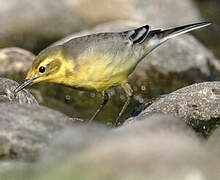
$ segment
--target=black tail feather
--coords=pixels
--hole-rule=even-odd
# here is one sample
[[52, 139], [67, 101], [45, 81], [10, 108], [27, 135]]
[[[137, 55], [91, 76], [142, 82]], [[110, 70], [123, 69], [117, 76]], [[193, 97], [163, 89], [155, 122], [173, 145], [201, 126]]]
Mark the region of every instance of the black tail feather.
[[194, 30], [197, 29], [211, 25], [211, 23], [209, 22], [200, 22], [202, 23], [198, 23], [186, 25], [173, 28], [165, 30], [154, 30], [149, 33], [149, 37], [150, 35], [151, 37], [156, 35], [157, 37], [158, 38], [164, 41], [165, 41], [172, 38], [177, 36]]
[[197, 29], [211, 25], [211, 23], [209, 22], [200, 22], [202, 23], [198, 23], [181, 26], [165, 30], [161, 30], [161, 29], [150, 31], [146, 40], [147, 43], [148, 41], [148, 53], [149, 53], [154, 49], [163, 43], [170, 39], [180, 35], [194, 30]]

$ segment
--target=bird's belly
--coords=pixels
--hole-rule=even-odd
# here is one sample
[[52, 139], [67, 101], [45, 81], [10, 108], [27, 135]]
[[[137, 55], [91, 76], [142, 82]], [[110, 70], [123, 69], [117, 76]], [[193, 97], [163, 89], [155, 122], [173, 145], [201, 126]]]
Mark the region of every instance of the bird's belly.
[[113, 86], [116, 86], [126, 81], [127, 79], [127, 73], [125, 72], [121, 73], [114, 72], [113, 74], [111, 68], [110, 69], [106, 68], [99, 69], [90, 67], [90, 70], [87, 71], [87, 73], [81, 72], [78, 76], [80, 77], [75, 85], [75, 87], [77, 87], [81, 89], [90, 90], [94, 90], [100, 92], [104, 91], [109, 88]]
[[107, 61], [88, 65], [84, 65], [82, 69], [78, 71], [74, 78], [74, 87], [87, 90], [94, 90], [100, 92], [104, 91], [110, 87], [119, 85], [126, 81], [128, 77], [130, 68], [125, 65], [121, 65], [112, 63], [110, 63]]

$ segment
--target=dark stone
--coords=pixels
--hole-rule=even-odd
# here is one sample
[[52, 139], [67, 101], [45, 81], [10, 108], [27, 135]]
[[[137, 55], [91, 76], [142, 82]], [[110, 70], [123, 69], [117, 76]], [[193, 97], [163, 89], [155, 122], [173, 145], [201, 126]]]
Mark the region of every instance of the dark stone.
[[186, 123], [192, 127], [197, 131], [202, 133], [204, 135], [209, 135], [212, 130], [220, 123], [220, 95], [218, 94], [220, 87], [220, 82], [206, 82], [192, 85], [178, 90], [163, 97], [158, 99], [149, 106], [144, 110], [136, 117], [128, 119], [126, 123], [142, 119], [152, 113], [161, 113], [170, 114], [185, 119]]
[[37, 105], [9, 103], [0, 103], [0, 160], [13, 159], [18, 159], [24, 161], [30, 161], [35, 160], [39, 157], [39, 152], [47, 146], [49, 142], [54, 136], [58, 132], [64, 128], [71, 127], [73, 124], [69, 118], [65, 115], [61, 113], [51, 109], [41, 106]]
[[14, 102], [22, 104], [26, 103], [29, 104], [38, 104], [38, 102], [36, 100], [27, 90], [23, 89], [23, 90], [19, 92], [15, 95], [13, 91], [15, 90], [15, 89], [19, 84], [17, 82], [10, 79], [4, 78], [0, 78], [0, 103], [5, 102]]

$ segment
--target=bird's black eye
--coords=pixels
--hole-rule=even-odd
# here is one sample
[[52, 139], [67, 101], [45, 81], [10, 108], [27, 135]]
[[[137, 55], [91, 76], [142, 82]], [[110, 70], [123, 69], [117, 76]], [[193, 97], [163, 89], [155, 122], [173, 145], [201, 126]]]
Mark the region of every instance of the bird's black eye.
[[41, 73], [44, 73], [45, 71], [45, 67], [43, 66], [42, 65], [39, 69], [40, 74]]

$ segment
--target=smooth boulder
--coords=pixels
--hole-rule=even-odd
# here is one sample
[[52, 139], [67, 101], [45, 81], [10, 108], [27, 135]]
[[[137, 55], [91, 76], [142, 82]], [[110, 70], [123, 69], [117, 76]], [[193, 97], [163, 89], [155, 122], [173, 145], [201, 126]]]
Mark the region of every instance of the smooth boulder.
[[65, 115], [57, 111], [48, 108], [43, 106], [26, 104], [10, 103], [0, 103], [0, 155], [2, 160], [10, 160], [14, 159], [22, 161], [31, 161], [35, 160], [39, 157], [39, 153], [45, 148], [58, 132], [65, 128], [71, 127], [73, 124], [71, 120]]
[[[74, 179], [90, 179], [95, 180], [112, 179], [116, 180], [149, 179], [160, 180], [162, 176], [169, 180], [212, 179], [218, 179], [219, 175], [219, 168], [218, 170], [219, 159], [215, 153], [209, 151], [204, 141], [190, 130], [181, 119], [167, 115], [155, 114], [147, 117], [142, 121], [138, 121], [132, 126], [122, 127], [114, 130], [110, 130], [100, 126], [93, 126], [89, 128], [84, 126], [71, 128], [58, 135], [50, 145], [48, 149], [42, 153], [40, 160], [33, 166], [26, 166], [22, 171], [17, 169], [11, 170], [9, 180], [14, 178], [21, 179], [45, 180], [57, 178], [65, 180]], [[7, 171], [0, 176], [1, 177], [7, 177]]]
[[196, 131], [201, 132], [206, 135], [208, 135], [215, 129], [219, 122], [220, 114], [220, 82], [216, 81], [217, 82], [207, 82], [194, 84], [190, 86], [185, 87], [171, 93], [155, 100], [152, 104], [142, 111], [138, 116], [128, 119], [125, 124], [140, 120], [152, 113], [162, 113], [174, 115], [174, 116], [183, 118], [187, 124], [194, 128]]

